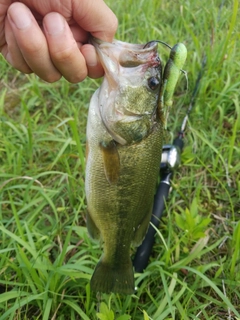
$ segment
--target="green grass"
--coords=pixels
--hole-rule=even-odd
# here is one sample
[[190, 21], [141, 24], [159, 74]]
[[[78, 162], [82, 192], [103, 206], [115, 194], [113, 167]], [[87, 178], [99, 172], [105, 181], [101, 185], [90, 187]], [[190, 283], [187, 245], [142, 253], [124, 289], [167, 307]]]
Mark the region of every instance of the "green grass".
[[[101, 253], [101, 248], [88, 237], [85, 225], [86, 204], [84, 189], [84, 175], [85, 131], [89, 99], [101, 82], [88, 79], [80, 84], [74, 85], [62, 80], [54, 84], [47, 84], [32, 75], [25, 76], [13, 69], [0, 57], [0, 290], [7, 291], [0, 295], [0, 320], [49, 319], [103, 319], [107, 320], [148, 319], [240, 319], [240, 111], [240, 44], [239, 37], [240, 25], [237, 19], [238, 1], [208, 1], [120, 1], [106, 1], [117, 15], [119, 20], [118, 39], [131, 42], [144, 43], [153, 39], [160, 39], [172, 45], [180, 41], [185, 43], [188, 49], [188, 57], [185, 69], [188, 73], [188, 91], [184, 77], [179, 81], [168, 125], [170, 136], [174, 137], [186, 112], [204, 54], [208, 58], [196, 103], [188, 124], [181, 167], [176, 172], [165, 216], [158, 231], [150, 263], [143, 274], [136, 274], [136, 283], [138, 290], [135, 295], [125, 297], [118, 295], [96, 295], [90, 292], [89, 281], [95, 265]], [[167, 60], [168, 50], [159, 44], [159, 50], [163, 59]]]

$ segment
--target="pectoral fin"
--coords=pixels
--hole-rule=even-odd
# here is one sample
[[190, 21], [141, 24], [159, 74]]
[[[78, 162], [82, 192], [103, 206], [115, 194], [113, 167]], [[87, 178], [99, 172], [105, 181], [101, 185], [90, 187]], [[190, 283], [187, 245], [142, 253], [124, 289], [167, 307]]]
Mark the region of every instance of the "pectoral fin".
[[119, 154], [117, 149], [116, 142], [112, 140], [106, 144], [105, 142], [100, 143], [100, 147], [102, 152], [104, 166], [104, 170], [107, 181], [108, 179], [109, 184], [113, 184], [117, 183], [118, 180], [120, 175], [120, 161]]

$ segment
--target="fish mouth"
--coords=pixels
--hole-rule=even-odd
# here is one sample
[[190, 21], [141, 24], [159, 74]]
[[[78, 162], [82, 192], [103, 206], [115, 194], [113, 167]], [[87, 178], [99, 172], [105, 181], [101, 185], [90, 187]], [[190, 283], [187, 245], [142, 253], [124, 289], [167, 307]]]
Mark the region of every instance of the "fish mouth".
[[95, 48], [99, 57], [101, 63], [106, 72], [109, 68], [109, 60], [114, 56], [115, 62], [118, 62], [121, 67], [127, 68], [131, 68], [147, 64], [148, 67], [155, 67], [159, 66], [160, 62], [157, 51], [157, 46], [158, 46], [157, 42], [153, 41], [146, 44], [133, 44], [120, 41], [115, 39], [111, 42], [106, 42], [96, 38], [90, 37], [90, 42]]
[[150, 41], [144, 44], [135, 44], [129, 43], [114, 39], [112, 42], [107, 42], [97, 38], [91, 36], [89, 42], [91, 44], [97, 49], [99, 46], [99, 50], [101, 48], [110, 48], [117, 45], [129, 50], [144, 52], [152, 51], [153, 49], [157, 47], [157, 41]]

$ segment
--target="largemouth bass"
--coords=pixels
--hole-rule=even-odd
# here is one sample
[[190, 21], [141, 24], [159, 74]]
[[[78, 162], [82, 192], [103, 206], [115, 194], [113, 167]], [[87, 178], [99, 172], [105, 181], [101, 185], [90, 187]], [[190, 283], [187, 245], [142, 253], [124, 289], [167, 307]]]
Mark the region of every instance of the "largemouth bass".
[[87, 130], [86, 178], [85, 185], [88, 209], [87, 218], [87, 226], [90, 236], [103, 241], [104, 252], [94, 271], [91, 281], [91, 290], [109, 293], [133, 294], [134, 290], [134, 276], [132, 262], [130, 257], [131, 245], [137, 246], [141, 244], [148, 228], [161, 157], [163, 130], [163, 117], [161, 90], [163, 86], [161, 61], [158, 55], [156, 42], [151, 42], [146, 45], [130, 44], [115, 40], [113, 43], [107, 43], [93, 38], [92, 43], [95, 47], [100, 60], [105, 70], [105, 75], [101, 86], [94, 94], [91, 100], [88, 117]]

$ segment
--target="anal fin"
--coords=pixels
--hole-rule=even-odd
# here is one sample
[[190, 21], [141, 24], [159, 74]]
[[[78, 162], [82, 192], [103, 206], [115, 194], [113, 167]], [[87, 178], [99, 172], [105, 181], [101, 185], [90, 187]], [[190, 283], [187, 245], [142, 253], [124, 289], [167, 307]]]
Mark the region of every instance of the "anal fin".
[[89, 213], [88, 211], [87, 214], [87, 229], [90, 236], [92, 238], [96, 240], [99, 240], [101, 238], [101, 234], [100, 231], [93, 220], [90, 214]]
[[152, 211], [152, 206], [150, 211], [149, 209], [149, 211], [143, 219], [138, 227], [135, 232], [134, 237], [132, 242], [133, 246], [140, 246], [143, 241], [145, 237], [149, 227]]

